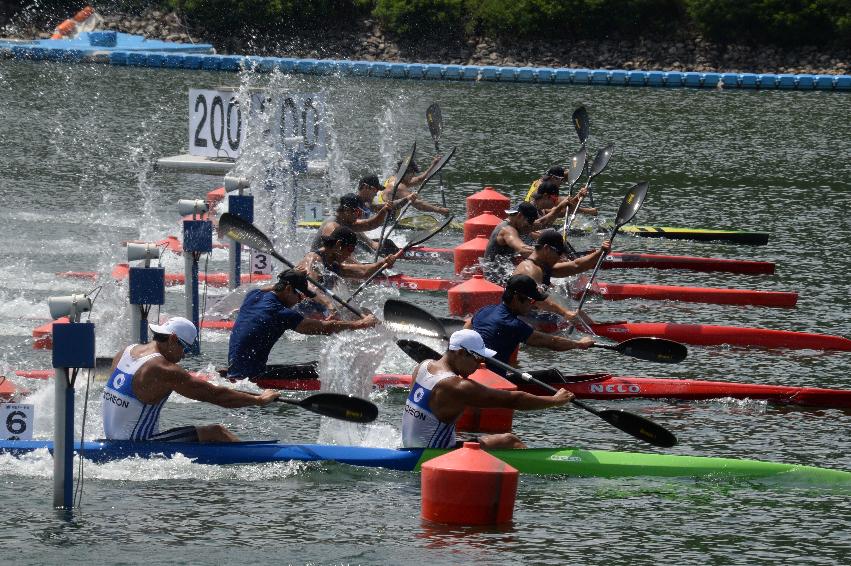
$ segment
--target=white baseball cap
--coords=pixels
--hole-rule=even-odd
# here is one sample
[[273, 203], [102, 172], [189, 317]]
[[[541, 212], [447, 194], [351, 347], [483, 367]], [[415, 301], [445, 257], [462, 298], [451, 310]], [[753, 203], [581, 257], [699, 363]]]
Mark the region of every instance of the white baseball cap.
[[494, 356], [497, 352], [493, 350], [486, 348], [483, 340], [480, 334], [474, 330], [470, 329], [465, 329], [454, 332], [450, 337], [448, 350], [457, 350], [464, 349], [483, 357], [490, 358]]
[[194, 324], [186, 318], [180, 317], [173, 317], [167, 320], [165, 324], [159, 325], [150, 324], [149, 327], [153, 333], [166, 335], [175, 334], [179, 339], [187, 344], [191, 345], [195, 343], [197, 336], [197, 330]]

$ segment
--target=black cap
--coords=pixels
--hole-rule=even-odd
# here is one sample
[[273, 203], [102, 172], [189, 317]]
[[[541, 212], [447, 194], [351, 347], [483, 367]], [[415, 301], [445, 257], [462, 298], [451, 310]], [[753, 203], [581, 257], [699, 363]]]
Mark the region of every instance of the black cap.
[[512, 215], [513, 214], [519, 213], [525, 217], [530, 223], [532, 223], [539, 218], [539, 214], [538, 209], [531, 203], [527, 202], [523, 202], [515, 208], [510, 210], [506, 210], [506, 214]]
[[360, 208], [362, 203], [360, 199], [357, 194], [351, 193], [347, 193], [340, 197], [339, 203], [339, 207], [345, 207], [349, 208], [356, 209]]
[[288, 284], [308, 297], [311, 298], [315, 297], [315, 293], [309, 290], [307, 277], [305, 273], [294, 269], [289, 269], [278, 274], [278, 283], [276, 286], [276, 291], [282, 290], [284, 284]]
[[565, 176], [565, 172], [564, 167], [560, 166], [554, 166], [549, 168], [546, 175], [562, 178]]
[[555, 183], [551, 181], [541, 181], [536, 190], [536, 195], [559, 195], [559, 186]]
[[536, 248], [547, 246], [554, 248], [557, 252], [561, 254], [565, 253], [566, 249], [562, 235], [557, 230], [551, 229], [546, 229], [541, 232], [535, 245]]
[[383, 188], [378, 177], [375, 175], [369, 175], [360, 179], [358, 187], [364, 186], [378, 190], [380, 190]]
[[344, 246], [354, 246], [357, 242], [357, 236], [355, 232], [348, 227], [339, 225], [332, 232], [330, 235], [322, 237], [323, 244], [327, 246], [333, 246], [337, 241], [342, 242]]
[[513, 275], [508, 279], [505, 291], [512, 294], [517, 294], [538, 301], [543, 301], [549, 296], [540, 290], [537, 283], [532, 278], [527, 275]]

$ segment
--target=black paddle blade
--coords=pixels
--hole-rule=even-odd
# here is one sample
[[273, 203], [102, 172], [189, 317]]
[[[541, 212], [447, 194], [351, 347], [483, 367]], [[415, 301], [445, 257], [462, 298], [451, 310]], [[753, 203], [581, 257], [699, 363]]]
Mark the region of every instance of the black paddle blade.
[[587, 111], [584, 106], [581, 106], [573, 112], [572, 118], [574, 126], [580, 142], [583, 146], [587, 141], [590, 130], [590, 118]]
[[624, 197], [622, 202], [619, 208], [615, 222], [617, 228], [621, 227], [632, 220], [632, 219], [641, 207], [646, 196], [649, 184], [646, 182], [640, 182], [633, 186]]
[[601, 173], [606, 168], [613, 153], [614, 147], [613, 143], [599, 150], [598, 151], [592, 163], [589, 177], [589, 181]]
[[421, 363], [426, 360], [436, 360], [441, 358], [440, 354], [434, 350], [423, 344], [414, 340], [400, 339], [396, 343], [409, 357], [418, 363]]
[[358, 423], [368, 423], [374, 421], [378, 414], [378, 407], [369, 401], [356, 397], [334, 393], [320, 393], [308, 397], [300, 401], [282, 399], [278, 400], [299, 406], [309, 411], [325, 416], [341, 420]]
[[437, 103], [432, 103], [428, 108], [426, 112], [426, 118], [432, 139], [436, 146], [438, 145], [442, 130], [443, 123], [441, 109]]
[[453, 148], [428, 170], [425, 177], [420, 185], [420, 189], [424, 185], [430, 180], [437, 174], [439, 173], [449, 160], [453, 157], [455, 152], [457, 148], [453, 146]]
[[576, 154], [572, 156], [569, 162], [569, 167], [567, 177], [567, 181], [568, 187], [572, 187], [582, 175], [584, 170], [587, 157], [587, 152], [584, 146]]
[[225, 213], [219, 218], [218, 229], [220, 236], [224, 236], [258, 251], [272, 254], [275, 253], [273, 245], [266, 235], [252, 224], [237, 216], [230, 213]]
[[594, 412], [595, 414], [613, 426], [640, 440], [647, 442], [655, 446], [667, 448], [675, 446], [677, 442], [676, 436], [670, 431], [654, 422], [636, 414], [620, 410], [608, 409]]
[[384, 318], [385, 322], [407, 326], [411, 327], [410, 332], [424, 331], [432, 336], [448, 340], [449, 335], [444, 327], [438, 319], [433, 315], [417, 306], [402, 300], [394, 299], [389, 299], [385, 302], [384, 309]]
[[622, 354], [639, 359], [655, 362], [666, 363], [678, 363], [684, 360], [687, 356], [688, 352], [687, 348], [683, 344], [670, 340], [652, 337], [640, 337], [630, 339], [622, 342], [611, 348]]
[[398, 168], [395, 177], [395, 181], [392, 192], [394, 200], [397, 188], [414, 158], [416, 150], [416, 140], [413, 144], [409, 154], [403, 159]]

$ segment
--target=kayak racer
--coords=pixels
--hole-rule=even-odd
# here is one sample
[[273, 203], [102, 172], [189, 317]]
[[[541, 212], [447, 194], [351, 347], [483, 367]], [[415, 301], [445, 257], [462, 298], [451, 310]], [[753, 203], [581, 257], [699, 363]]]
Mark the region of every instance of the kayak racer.
[[[500, 304], [482, 307], [465, 324], [465, 328], [475, 330], [483, 339], [486, 346], [495, 351], [495, 359], [509, 364], [515, 363], [520, 344], [524, 343], [530, 346], [541, 347], [556, 351], [591, 348], [595, 341], [588, 337], [575, 340], [534, 330], [531, 326], [520, 318], [529, 314], [536, 304], [547, 300], [548, 296], [530, 276], [521, 274], [509, 277]], [[495, 372], [505, 376], [505, 371], [493, 368]]]
[[[573, 394], [562, 388], [555, 395], [538, 396], [519, 391], [506, 391], [489, 388], [466, 378], [478, 369], [483, 358], [493, 357], [495, 352], [486, 347], [480, 335], [473, 330], [465, 329], [452, 333], [447, 350], [439, 360], [426, 360], [416, 366], [411, 375], [414, 379], [405, 406], [402, 419], [403, 446], [407, 448], [453, 448], [457, 445], [455, 423], [467, 407], [494, 408], [508, 408], [518, 410], [537, 410], [564, 405], [574, 398]], [[485, 448], [526, 448], [525, 444], [512, 433], [478, 436], [477, 441]]]
[[[317, 281], [325, 288], [332, 289], [340, 278], [355, 279], [366, 279], [383, 267], [391, 267], [403, 253], [403, 249], [393, 253], [374, 263], [361, 264], [350, 259], [356, 247], [358, 239], [356, 233], [346, 226], [337, 226], [331, 234], [322, 238], [322, 244], [320, 248], [305, 255], [303, 259], [296, 265], [296, 269], [305, 273], [309, 277]], [[336, 306], [331, 299], [324, 294], [318, 294], [314, 299], [328, 309], [330, 316], [336, 315]]]
[[179, 427], [159, 432], [160, 412], [173, 391], [188, 398], [230, 408], [267, 405], [280, 396], [279, 392], [268, 390], [256, 395], [218, 386], [192, 376], [178, 364], [191, 349], [197, 338], [197, 330], [193, 323], [183, 317], [172, 317], [163, 325], [149, 325], [154, 337], [148, 344], [132, 344], [116, 354], [113, 360], [112, 372], [103, 390], [102, 412], [105, 439], [121, 440], [173, 442], [235, 442], [240, 439], [221, 424]]
[[[562, 236], [558, 231], [551, 229], [542, 231], [534, 247], [534, 252], [518, 264], [512, 275], [527, 275], [537, 283], [547, 287], [551, 286], [551, 277], [559, 278], [577, 274], [592, 269], [604, 252], [608, 253], [611, 249], [610, 241], [604, 241], [600, 248], [574, 260], [565, 260], [564, 256], [568, 251]], [[553, 312], [571, 320], [575, 317], [576, 313], [549, 297], [537, 304], [539, 309]]]
[[370, 314], [364, 318], [352, 321], [338, 320], [320, 320], [308, 317], [294, 308], [307, 298], [315, 298], [315, 293], [309, 289], [306, 275], [299, 270], [289, 269], [278, 274], [278, 281], [273, 285], [255, 289], [248, 292], [241, 306], [229, 339], [227, 377], [237, 379], [274, 378], [275, 366], [267, 366], [268, 357], [273, 346], [288, 329], [304, 335], [325, 335], [375, 326], [378, 322], [377, 318]]
[[[397, 199], [407, 197], [426, 179], [428, 171], [418, 175], [420, 170], [418, 165], [412, 160], [409, 165], [398, 186], [395, 195]], [[450, 214], [450, 209], [422, 200], [412, 201], [411, 206], [421, 211], [437, 213], [446, 216]], [[393, 186], [396, 180], [395, 174], [384, 181], [384, 190], [378, 194], [379, 204], [387, 203], [393, 196]], [[441, 160], [441, 155], [436, 155], [431, 163], [430, 168], [437, 164]], [[402, 161], [398, 161], [397, 168], [401, 167]]]
[[359, 242], [371, 250], [377, 250], [378, 242], [366, 236], [364, 232], [380, 227], [388, 213], [403, 203], [416, 200], [417, 194], [412, 194], [402, 199], [398, 199], [393, 205], [387, 204], [380, 207], [376, 213], [364, 219], [360, 218], [364, 215], [364, 203], [357, 194], [348, 193], [340, 197], [338, 206], [334, 218], [328, 218], [322, 223], [311, 244], [311, 250], [316, 252], [322, 245], [322, 239], [331, 235], [338, 226], [345, 226], [355, 232]]

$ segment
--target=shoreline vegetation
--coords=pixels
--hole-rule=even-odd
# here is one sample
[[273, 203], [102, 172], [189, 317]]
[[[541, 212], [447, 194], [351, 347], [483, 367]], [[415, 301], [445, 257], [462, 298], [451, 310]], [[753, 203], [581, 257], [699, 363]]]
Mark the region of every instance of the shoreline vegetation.
[[[552, 34], [563, 27], [556, 19], [546, 33], [536, 31], [546, 22], [532, 17], [515, 23], [505, 12], [496, 15], [509, 22], [503, 26], [470, 25], [470, 13], [462, 27], [460, 15], [451, 23], [439, 17], [466, 3], [462, 0], [425, 1], [421, 0], [357, 0], [353, 2], [312, 1], [308, 10], [300, 12], [301, 21], [288, 19], [286, 24], [258, 23], [264, 14], [243, 15], [242, 11], [269, 5], [255, 0], [168, 0], [164, 3], [116, 1], [93, 3], [103, 20], [101, 28], [172, 41], [212, 43], [221, 54], [250, 54], [304, 58], [328, 58], [377, 61], [512, 66], [776, 73], [851, 74], [851, 3], [823, 2], [843, 6], [835, 11], [842, 12], [831, 34], [815, 25], [825, 20], [800, 18], [796, 28], [787, 24], [780, 43], [770, 29], [748, 35], [749, 43], [737, 43], [730, 17], [719, 17], [721, 31], [705, 25], [682, 27], [659, 18], [683, 17], [682, 6], [692, 0], [604, 0], [595, 4], [659, 8], [664, 9], [651, 17], [635, 13], [615, 20], [607, 29], [601, 22], [599, 34]], [[41, 5], [50, 5], [53, 16], [21, 4], [19, 0], [0, 0], [0, 37], [36, 39], [49, 37], [56, 25], [82, 7], [80, 3], [42, 0]], [[291, 0], [279, 3], [292, 10], [302, 9], [309, 0]], [[566, 0], [562, 5], [579, 9], [593, 0]], [[505, 5], [504, 0], [466, 0], [468, 4]], [[797, 4], [790, 0], [754, 0], [751, 4]], [[736, 4], [727, 0], [706, 0], [703, 5], [725, 4], [732, 11]], [[633, 28], [636, 23], [655, 34], [637, 34]], [[526, 0], [525, 5], [550, 4], [539, 0]], [[810, 38], [819, 38], [820, 45], [807, 45]], [[445, 12], [435, 14], [435, 4], [445, 7]], [[212, 14], [230, 13], [226, 19]], [[731, 41], [709, 40], [711, 36]], [[594, 24], [592, 13], [585, 18]]]

